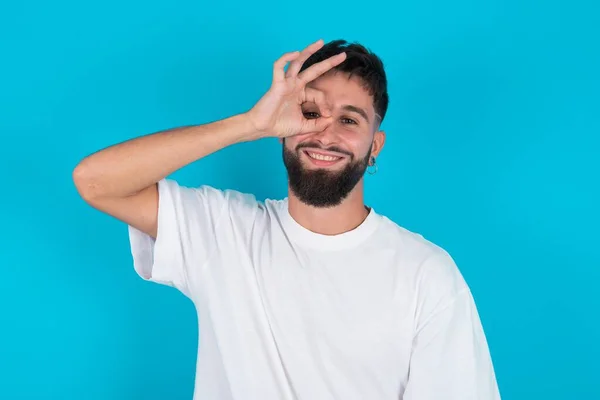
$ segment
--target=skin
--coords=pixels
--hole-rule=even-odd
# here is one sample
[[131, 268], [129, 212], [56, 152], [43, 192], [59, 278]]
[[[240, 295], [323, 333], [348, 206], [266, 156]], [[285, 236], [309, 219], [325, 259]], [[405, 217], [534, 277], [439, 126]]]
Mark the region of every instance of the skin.
[[[323, 148], [334, 144], [357, 157], [366, 155], [369, 146], [373, 146], [373, 155], [377, 156], [383, 146], [384, 134], [376, 129], [372, 100], [359, 83], [329, 72], [346, 59], [344, 52], [316, 64], [299, 73], [303, 62], [324, 45], [320, 39], [302, 51], [285, 54], [273, 64], [273, 80], [270, 88], [250, 110], [213, 123], [175, 128], [139, 137], [107, 147], [89, 155], [79, 162], [73, 171], [73, 181], [80, 196], [91, 206], [156, 238], [158, 218], [158, 182], [183, 167], [230, 145], [270, 137], [277, 137], [292, 147], [304, 141], [313, 141]], [[340, 206], [325, 210], [304, 205], [292, 196], [290, 200], [290, 214], [308, 229], [325, 234], [341, 233], [359, 225], [366, 215], [363, 203], [363, 185], [362, 180]], [[355, 112], [342, 111], [344, 103], [365, 109], [370, 122], [366, 125]], [[345, 129], [348, 116], [359, 123], [357, 128]], [[339, 168], [347, 159], [336, 165], [320, 166], [326, 168]], [[318, 111], [315, 115], [307, 111]], [[319, 219], [328, 221], [324, 225]], [[307, 168], [314, 168], [307, 162]], [[304, 108], [313, 106], [314, 110]]]

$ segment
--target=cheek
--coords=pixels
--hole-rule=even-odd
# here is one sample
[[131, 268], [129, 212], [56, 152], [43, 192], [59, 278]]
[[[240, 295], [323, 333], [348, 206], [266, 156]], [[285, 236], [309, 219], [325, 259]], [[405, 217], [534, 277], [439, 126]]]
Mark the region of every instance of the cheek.
[[371, 148], [371, 141], [365, 141], [363, 137], [353, 137], [352, 140], [347, 140], [345, 144], [351, 152], [352, 151], [356, 158], [361, 158], [369, 152]]
[[280, 139], [280, 143], [286, 148], [290, 150], [294, 150], [298, 144], [299, 143], [296, 137], [288, 137], [286, 138]]

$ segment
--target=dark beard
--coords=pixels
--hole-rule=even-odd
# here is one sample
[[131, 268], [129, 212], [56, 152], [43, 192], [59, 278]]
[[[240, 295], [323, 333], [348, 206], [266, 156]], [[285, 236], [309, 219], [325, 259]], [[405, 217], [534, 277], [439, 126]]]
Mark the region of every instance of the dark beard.
[[[339, 205], [349, 194], [364, 175], [371, 155], [370, 149], [365, 157], [359, 160], [355, 160], [352, 154], [341, 150], [332, 148], [324, 149], [315, 144], [302, 144], [296, 147], [295, 152], [287, 148], [284, 140], [283, 147], [283, 158], [288, 174], [290, 189], [299, 200], [308, 205], [316, 207], [333, 207]], [[322, 169], [309, 170], [303, 167], [300, 157], [301, 150], [311, 148], [340, 152], [350, 156], [350, 162], [343, 170], [334, 172]]]

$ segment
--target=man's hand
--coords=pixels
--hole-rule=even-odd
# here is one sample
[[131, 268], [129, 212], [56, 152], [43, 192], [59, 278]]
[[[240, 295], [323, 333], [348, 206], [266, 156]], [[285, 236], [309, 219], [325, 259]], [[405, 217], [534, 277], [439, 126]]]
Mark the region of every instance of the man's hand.
[[[265, 95], [247, 112], [247, 116], [261, 137], [272, 136], [283, 138], [295, 135], [323, 131], [329, 123], [330, 111], [322, 92], [306, 87], [307, 84], [343, 62], [346, 58], [346, 53], [341, 53], [313, 65], [300, 73], [299, 72], [304, 62], [323, 46], [323, 41], [319, 40], [309, 46], [301, 52], [286, 53], [274, 63], [272, 85]], [[317, 110], [310, 111], [319, 113], [320, 118], [305, 118], [305, 112], [302, 108], [304, 103], [313, 103]], [[284, 68], [288, 62], [292, 62], [286, 72]]]

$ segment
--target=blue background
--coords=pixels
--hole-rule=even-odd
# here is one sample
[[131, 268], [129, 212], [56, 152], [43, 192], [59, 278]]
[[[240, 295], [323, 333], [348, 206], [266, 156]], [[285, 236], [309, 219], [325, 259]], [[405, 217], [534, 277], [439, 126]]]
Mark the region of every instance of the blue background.
[[[125, 225], [86, 206], [74, 189], [70, 174], [78, 161], [91, 152], [136, 136], [181, 125], [205, 123], [247, 110], [269, 87], [272, 62], [286, 51], [298, 50], [317, 39], [343, 38], [364, 43], [383, 58], [389, 75], [390, 109], [383, 126], [388, 135], [377, 175], [367, 178], [367, 202], [406, 228], [418, 232], [451, 252], [472, 288], [486, 330], [503, 399], [600, 399], [600, 314], [598, 310], [600, 195], [599, 6], [591, 1], [458, 0], [454, 1], [293, 3], [158, 1], [34, 1], [4, 4], [0, 12], [0, 161], [2, 169], [0, 316], [0, 399], [190, 399], [193, 390], [197, 329], [193, 305], [176, 290], [142, 281], [133, 271]], [[230, 147], [177, 172], [173, 177], [188, 185], [208, 184], [253, 192], [260, 198], [285, 196], [285, 176], [278, 141], [267, 140]]]

